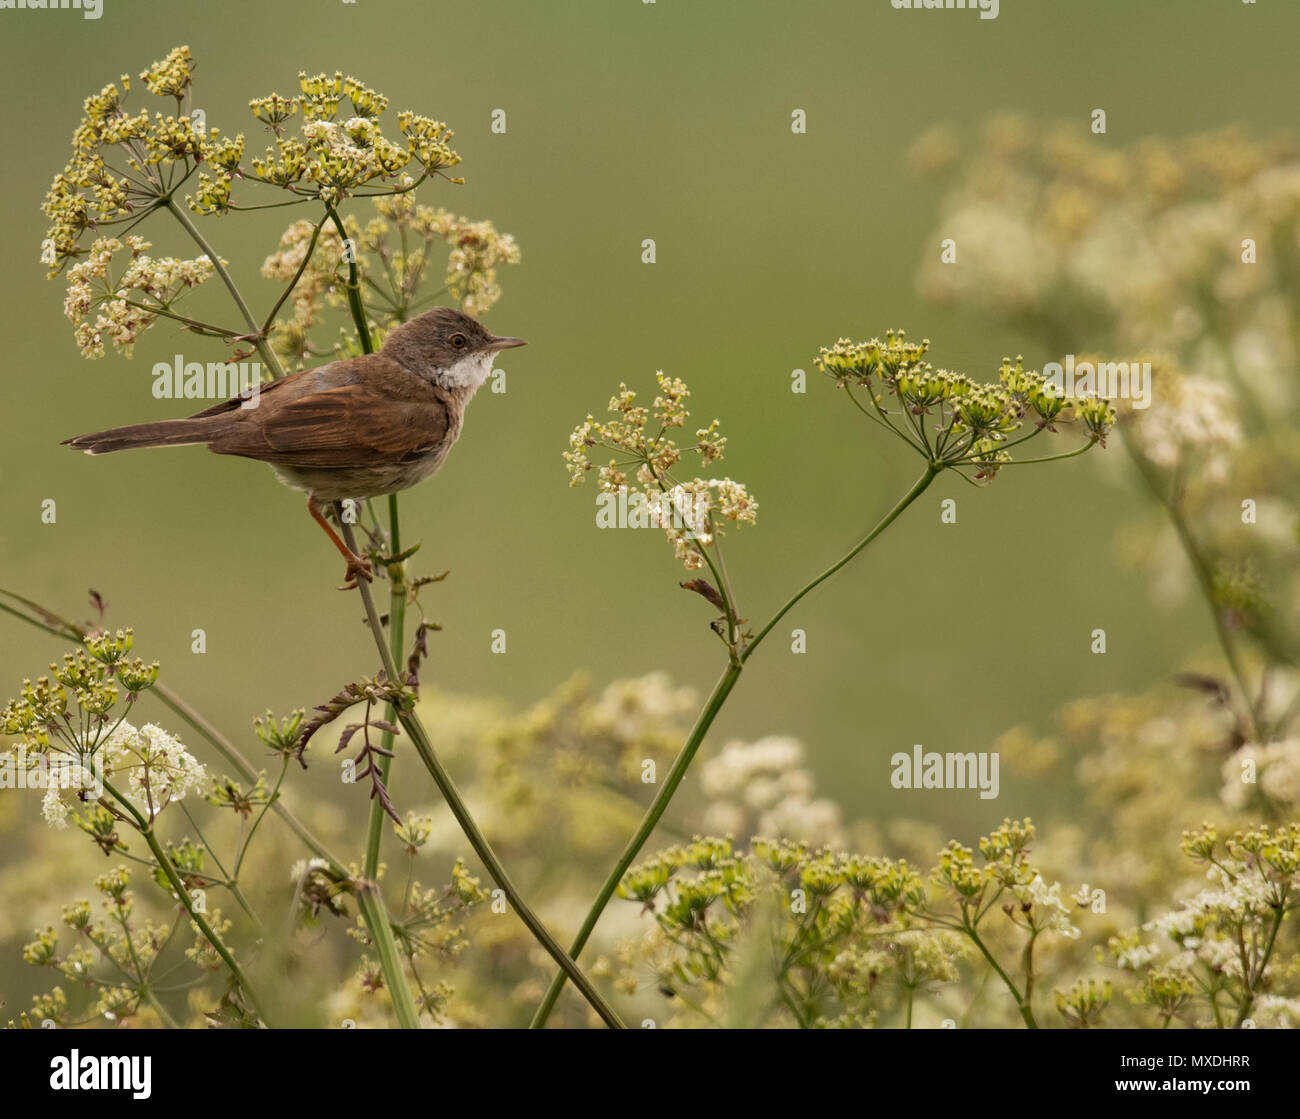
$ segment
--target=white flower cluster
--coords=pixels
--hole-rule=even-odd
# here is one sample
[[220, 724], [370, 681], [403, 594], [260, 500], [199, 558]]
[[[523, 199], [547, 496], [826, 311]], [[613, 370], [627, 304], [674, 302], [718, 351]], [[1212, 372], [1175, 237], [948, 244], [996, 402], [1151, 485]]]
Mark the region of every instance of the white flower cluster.
[[1027, 885], [1015, 890], [1021, 901], [1032, 905], [1030, 917], [1036, 930], [1054, 932], [1072, 939], [1080, 936], [1080, 930], [1071, 922], [1072, 910], [1061, 899], [1061, 884], [1055, 881], [1049, 888], [1040, 874], [1035, 876]]
[[814, 846], [844, 846], [841, 809], [829, 799], [816, 798], [813, 775], [804, 767], [805, 753], [801, 742], [791, 737], [769, 736], [751, 743], [735, 740], [727, 743], [716, 757], [710, 759], [700, 767], [701, 789], [710, 802], [703, 817], [703, 830], [710, 834], [729, 834], [744, 838], [756, 836], [802, 840]]
[[584, 730], [596, 735], [607, 736], [621, 742], [637, 741], [692, 717], [696, 708], [696, 693], [690, 687], [674, 687], [667, 673], [655, 672], [638, 678], [615, 681], [605, 688], [590, 710]]
[[[104, 777], [111, 780], [125, 776], [126, 787], [119, 790], [151, 820], [168, 805], [203, 787], [207, 781], [206, 770], [173, 735], [151, 723], [138, 729], [123, 720], [95, 749], [96, 761], [102, 765]], [[70, 777], [82, 776], [81, 785], [71, 779], [47, 790], [42, 806], [45, 819], [54, 827], [65, 827], [70, 811], [70, 799], [79, 789], [95, 787], [97, 777], [88, 771], [72, 765]]]
[[1231, 453], [1242, 445], [1242, 433], [1233, 408], [1231, 388], [1204, 376], [1188, 376], [1180, 379], [1164, 379], [1156, 406], [1146, 412], [1135, 426], [1143, 451], [1152, 462], [1163, 469], [1196, 464], [1208, 480], [1221, 481], [1226, 478], [1231, 462]]
[[[1229, 861], [1208, 871], [1208, 877], [1217, 881], [1217, 888], [1201, 890], [1178, 909], [1155, 918], [1142, 926], [1143, 930], [1161, 934], [1176, 942], [1180, 950], [1168, 960], [1171, 968], [1186, 971], [1199, 961], [1215, 971], [1240, 979], [1242, 975], [1240, 948], [1231, 931], [1242, 923], [1265, 923], [1273, 917], [1277, 886], [1238, 862]], [[1141, 951], [1143, 959], [1155, 958], [1161, 952], [1158, 945]]]
[[[170, 257], [156, 258], [145, 255], [151, 244], [138, 236], [127, 235], [122, 242], [115, 238], [96, 239], [87, 257], [70, 268], [63, 313], [76, 325], [76, 340], [82, 355], [92, 359], [103, 355], [106, 339], [128, 354], [138, 337], [156, 321], [156, 314], [131, 304], [147, 300], [149, 306], [167, 307], [183, 293], [208, 279], [214, 272], [213, 262], [205, 255], [189, 260]], [[122, 277], [114, 282], [109, 272], [113, 255], [125, 246], [133, 255]]]
[[715, 541], [711, 530], [711, 515], [715, 512], [730, 521], [755, 523], [758, 506], [743, 484], [727, 478], [706, 480], [698, 479], [676, 485], [662, 495], [662, 499], [650, 502], [648, 511], [651, 524], [664, 530], [678, 557], [690, 571], [704, 567], [704, 559], [692, 545], [694, 541], [707, 548]]
[[1246, 743], [1224, 761], [1222, 768], [1224, 783], [1220, 796], [1226, 806], [1241, 810], [1250, 802], [1252, 791], [1257, 790], [1267, 798], [1287, 806], [1300, 805], [1300, 738], [1292, 738], [1265, 744]]
[[49, 785], [42, 802], [42, 812], [45, 819], [51, 826], [60, 829], [65, 828], [70, 811], [66, 796], [73, 790], [94, 790], [99, 788], [99, 776], [91, 769], [76, 763], [60, 766], [59, 780]]

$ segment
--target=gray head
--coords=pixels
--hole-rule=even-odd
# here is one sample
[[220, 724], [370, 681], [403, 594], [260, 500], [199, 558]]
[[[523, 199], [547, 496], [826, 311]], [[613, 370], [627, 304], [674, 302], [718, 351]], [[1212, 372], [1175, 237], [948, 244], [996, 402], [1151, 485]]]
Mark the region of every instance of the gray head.
[[490, 376], [494, 355], [501, 350], [526, 344], [522, 339], [495, 336], [474, 319], [456, 309], [440, 307], [423, 313], [398, 327], [387, 336], [381, 350], [384, 355], [395, 360], [412, 372], [445, 388], [475, 390]]

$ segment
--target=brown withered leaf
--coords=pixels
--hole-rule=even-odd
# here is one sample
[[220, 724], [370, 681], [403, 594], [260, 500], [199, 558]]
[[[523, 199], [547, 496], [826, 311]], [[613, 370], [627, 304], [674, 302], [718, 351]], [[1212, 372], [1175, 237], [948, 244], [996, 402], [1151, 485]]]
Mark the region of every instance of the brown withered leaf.
[[709, 582], [702, 578], [697, 578], [678, 584], [682, 588], [700, 595], [721, 611], [725, 611], [725, 603], [717, 589]]

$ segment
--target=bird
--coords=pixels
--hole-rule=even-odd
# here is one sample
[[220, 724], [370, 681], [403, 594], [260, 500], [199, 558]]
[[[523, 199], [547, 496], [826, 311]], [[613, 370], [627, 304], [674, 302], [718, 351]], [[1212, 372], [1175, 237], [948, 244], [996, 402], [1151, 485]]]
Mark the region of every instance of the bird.
[[437, 307], [414, 317], [392, 330], [375, 353], [338, 360], [260, 385], [255, 397], [232, 397], [191, 416], [91, 432], [62, 442], [94, 456], [129, 449], [201, 444], [216, 454], [241, 456], [269, 464], [282, 482], [307, 494], [308, 511], [348, 562], [343, 589], [355, 588], [358, 577], [373, 580], [373, 563], [346, 545], [325, 517], [325, 507], [347, 500], [362, 500], [408, 489], [437, 471], [461, 433], [466, 405], [491, 374], [496, 353], [527, 344], [521, 338], [495, 336], [473, 318], [455, 308]]

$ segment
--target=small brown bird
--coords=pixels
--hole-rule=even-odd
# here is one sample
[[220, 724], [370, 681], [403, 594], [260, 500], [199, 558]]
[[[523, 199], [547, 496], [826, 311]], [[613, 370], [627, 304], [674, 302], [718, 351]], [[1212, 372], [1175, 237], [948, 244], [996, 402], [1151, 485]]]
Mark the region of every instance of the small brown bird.
[[372, 561], [353, 552], [324, 517], [323, 505], [348, 499], [360, 500], [408, 489], [437, 470], [461, 432], [466, 404], [491, 373], [494, 356], [500, 350], [526, 344], [522, 339], [493, 336], [477, 321], [453, 308], [434, 308], [393, 329], [375, 354], [337, 361], [262, 385], [253, 406], [236, 396], [189, 417], [134, 425], [79, 436], [64, 442], [93, 455], [134, 448], [204, 444], [215, 453], [241, 456], [269, 463], [283, 482], [308, 494], [308, 510], [347, 560], [346, 586], [353, 586], [357, 577], [373, 579]]

